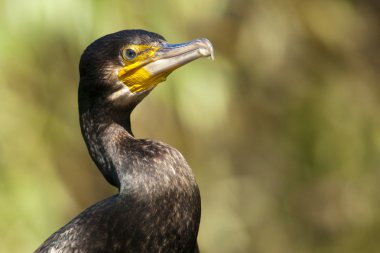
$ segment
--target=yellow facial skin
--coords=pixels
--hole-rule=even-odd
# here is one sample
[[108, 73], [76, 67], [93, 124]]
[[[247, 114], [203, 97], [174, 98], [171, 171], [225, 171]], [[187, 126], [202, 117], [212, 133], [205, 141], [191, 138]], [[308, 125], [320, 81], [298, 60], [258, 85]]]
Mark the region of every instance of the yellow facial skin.
[[166, 77], [169, 73], [156, 76], [152, 77], [150, 73], [143, 68], [143, 66], [152, 61], [152, 57], [159, 48], [159, 47], [148, 45], [129, 45], [124, 50], [129, 48], [136, 52], [136, 56], [133, 60], [123, 59], [124, 63], [124, 67], [119, 71], [118, 76], [119, 80], [128, 86], [129, 90], [134, 93], [146, 90], [151, 88], [155, 86], [159, 83], [165, 80]]
[[164, 43], [149, 45], [128, 45], [124, 47], [121, 53], [123, 60], [123, 66], [118, 73], [118, 79], [125, 84], [131, 93], [136, 93], [151, 89], [161, 82], [164, 81], [169, 74], [176, 69], [188, 63], [201, 57], [209, 57], [213, 58], [213, 48], [211, 43], [206, 39], [202, 38], [183, 43], [175, 44]]

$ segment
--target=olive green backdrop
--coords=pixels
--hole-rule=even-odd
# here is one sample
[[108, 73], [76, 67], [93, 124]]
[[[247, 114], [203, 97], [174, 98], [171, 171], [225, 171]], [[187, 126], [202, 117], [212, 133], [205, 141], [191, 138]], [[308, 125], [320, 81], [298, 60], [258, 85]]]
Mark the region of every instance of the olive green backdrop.
[[169, 42], [181, 42], [200, 37], [208, 37], [215, 46], [215, 61], [199, 60], [176, 71], [153, 91], [134, 112], [132, 122], [135, 135], [142, 138], [152, 138], [166, 142], [180, 150], [193, 168], [201, 189], [203, 208], [199, 242], [203, 253], [254, 252], [269, 253], [318, 252], [380, 252], [380, 24], [380, 1], [308, 0], [258, 0], [100, 1], [0, 0], [0, 252], [31, 252], [53, 232], [90, 205], [116, 192], [102, 177], [90, 159], [80, 134], [77, 109], [78, 64], [81, 52], [90, 42], [103, 35], [127, 28], [142, 28], [162, 34]]

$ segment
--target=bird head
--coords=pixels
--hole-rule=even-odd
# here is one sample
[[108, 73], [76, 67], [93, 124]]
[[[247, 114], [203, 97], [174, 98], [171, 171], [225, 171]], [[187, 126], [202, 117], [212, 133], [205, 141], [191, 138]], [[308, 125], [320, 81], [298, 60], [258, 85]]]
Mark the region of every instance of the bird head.
[[165, 80], [168, 75], [174, 70], [192, 61], [201, 57], [209, 57], [213, 58], [213, 48], [209, 40], [203, 38], [184, 43], [176, 44], [170, 44], [160, 35], [142, 30], [126, 30], [107, 35], [97, 40], [87, 47], [81, 58], [80, 65], [80, 95], [87, 97], [88, 102], [111, 102], [118, 105], [127, 105], [132, 108], [145, 97], [152, 89]]

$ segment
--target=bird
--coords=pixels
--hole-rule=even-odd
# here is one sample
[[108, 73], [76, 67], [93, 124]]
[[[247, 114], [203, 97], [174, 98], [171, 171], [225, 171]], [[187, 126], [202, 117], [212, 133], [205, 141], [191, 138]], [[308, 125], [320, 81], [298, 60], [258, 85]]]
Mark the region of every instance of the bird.
[[199, 188], [192, 171], [182, 154], [176, 149], [160, 141], [136, 138], [132, 132], [130, 116], [135, 107], [160, 83], [164, 81], [176, 69], [201, 57], [213, 58], [214, 52], [211, 42], [205, 38], [196, 39], [184, 43], [170, 44], [159, 34], [139, 29], [119, 31], [102, 37], [91, 43], [82, 53], [79, 64], [79, 72], [80, 76], [78, 94], [79, 119], [82, 134], [90, 156], [106, 180], [118, 189], [118, 193], [90, 206], [44, 241], [35, 252], [39, 253], [66, 252], [90, 253], [105, 252], [181, 252], [188, 253], [199, 252], [197, 240], [201, 214], [201, 201]]

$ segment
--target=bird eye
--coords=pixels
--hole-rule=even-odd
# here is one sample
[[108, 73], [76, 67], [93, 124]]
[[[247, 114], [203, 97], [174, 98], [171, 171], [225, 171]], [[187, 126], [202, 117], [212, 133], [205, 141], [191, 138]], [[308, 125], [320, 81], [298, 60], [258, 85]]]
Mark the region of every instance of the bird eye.
[[133, 60], [136, 56], [136, 52], [133, 50], [129, 48], [125, 49], [123, 51], [123, 58], [127, 60]]

